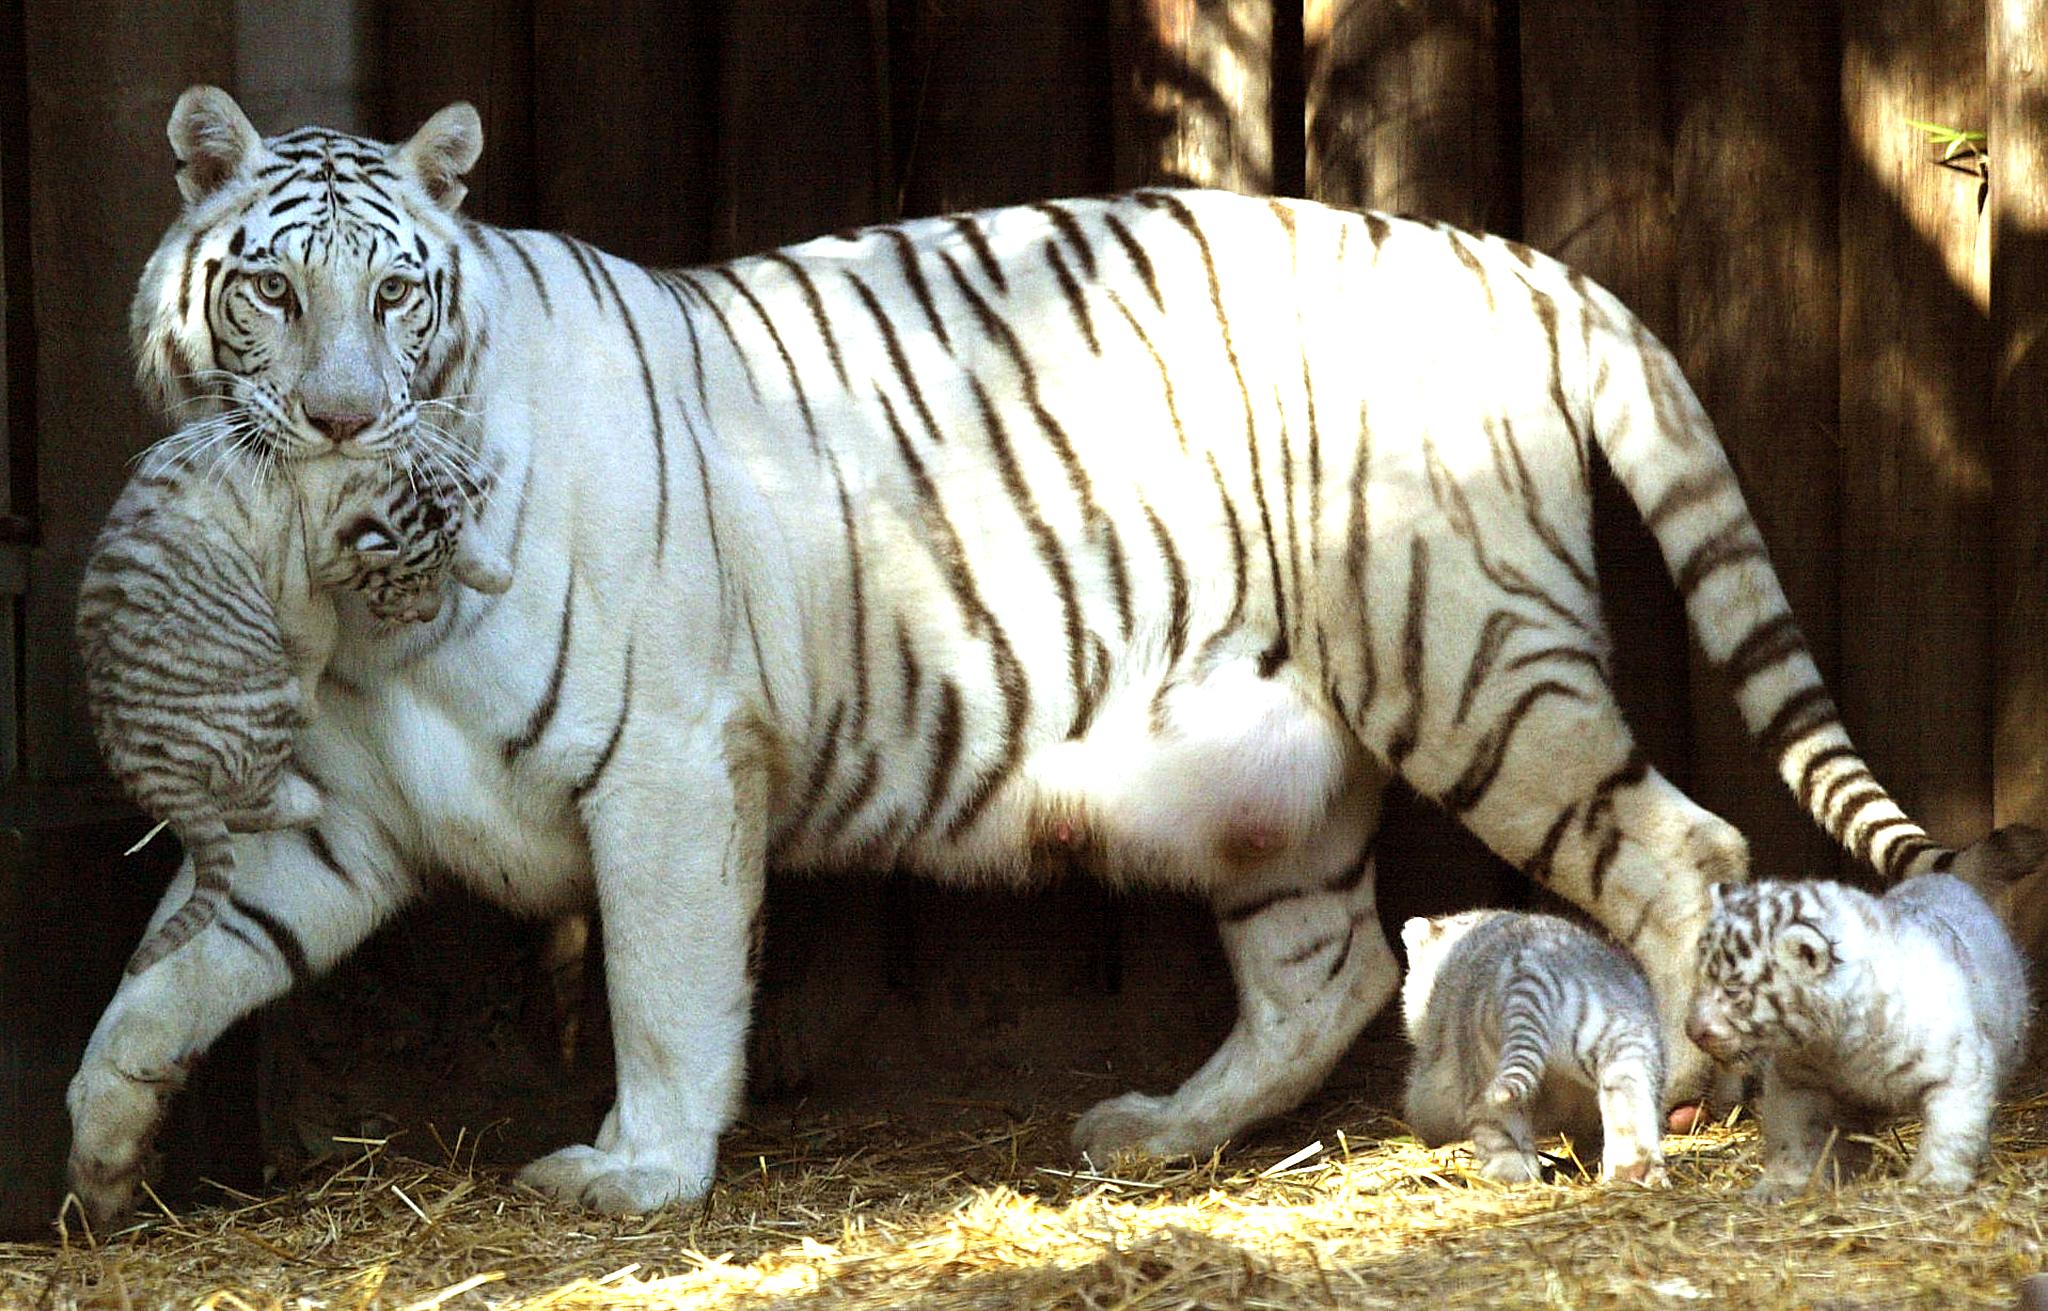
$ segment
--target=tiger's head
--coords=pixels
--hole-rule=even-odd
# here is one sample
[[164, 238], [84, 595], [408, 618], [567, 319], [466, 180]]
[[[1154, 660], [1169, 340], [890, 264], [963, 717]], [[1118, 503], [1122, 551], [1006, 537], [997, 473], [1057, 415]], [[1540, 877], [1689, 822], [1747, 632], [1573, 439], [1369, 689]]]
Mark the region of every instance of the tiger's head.
[[482, 150], [477, 111], [461, 102], [436, 113], [408, 142], [393, 146], [313, 127], [263, 140], [232, 98], [218, 88], [199, 86], [181, 95], [167, 124], [185, 207], [146, 266], [130, 317], [142, 385], [183, 423], [194, 406], [207, 422], [186, 427], [174, 441], [241, 449], [271, 460], [298, 461], [336, 451], [354, 457], [403, 457], [444, 444], [465, 414], [459, 405], [481, 330], [480, 307], [464, 282], [457, 210], [467, 190], [461, 181]]
[[1855, 925], [1844, 918], [1830, 895], [1846, 891], [1826, 884], [1765, 881], [1747, 885], [1716, 883], [1709, 888], [1710, 915], [1699, 940], [1695, 983], [1686, 1023], [1687, 1037], [1707, 1054], [1726, 1065], [1742, 1065], [1761, 1055], [1804, 1045], [1832, 1028], [1841, 990], [1854, 986], [1853, 970], [1844, 968], [1855, 954]]

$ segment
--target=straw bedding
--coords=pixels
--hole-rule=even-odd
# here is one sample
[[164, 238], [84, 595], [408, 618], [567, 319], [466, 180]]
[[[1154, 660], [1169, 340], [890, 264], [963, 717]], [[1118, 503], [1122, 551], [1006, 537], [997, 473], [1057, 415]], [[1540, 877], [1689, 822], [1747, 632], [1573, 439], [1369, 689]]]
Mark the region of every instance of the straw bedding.
[[1787, 1206], [1752, 1205], [1741, 1196], [1757, 1169], [1754, 1126], [1744, 1118], [1667, 1139], [1675, 1186], [1661, 1193], [1587, 1183], [1560, 1139], [1560, 1183], [1505, 1189], [1472, 1175], [1457, 1149], [1425, 1150], [1379, 1110], [1327, 1098], [1219, 1161], [1173, 1167], [1122, 1161], [1078, 1166], [1065, 1147], [1069, 1113], [968, 1098], [935, 1098], [885, 1114], [799, 1105], [747, 1120], [727, 1136], [720, 1179], [702, 1208], [621, 1221], [561, 1209], [512, 1184], [504, 1168], [476, 1165], [478, 1139], [466, 1132], [344, 1142], [283, 1192], [172, 1213], [157, 1205], [119, 1234], [89, 1235], [73, 1211], [53, 1244], [0, 1246], [0, 1305], [48, 1308], [520, 1308], [1001, 1308], [1529, 1307], [2012, 1307], [2018, 1280], [2044, 1267], [2042, 1217], [2048, 1213], [2048, 1096], [2035, 1093], [2005, 1108], [1994, 1158], [1976, 1188], [1960, 1199], [1920, 1193], [1895, 1182], [1914, 1127], [1879, 1138], [1877, 1178], [1824, 1189]]

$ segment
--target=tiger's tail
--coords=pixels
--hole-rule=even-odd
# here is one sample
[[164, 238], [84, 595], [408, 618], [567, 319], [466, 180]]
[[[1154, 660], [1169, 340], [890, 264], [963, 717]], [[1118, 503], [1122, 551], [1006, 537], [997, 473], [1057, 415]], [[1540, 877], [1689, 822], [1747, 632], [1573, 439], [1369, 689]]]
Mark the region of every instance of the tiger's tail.
[[1511, 983], [1503, 1000], [1501, 1020], [1501, 1044], [1494, 1077], [1485, 1090], [1484, 1097], [1488, 1104], [1500, 1108], [1526, 1105], [1540, 1085], [1548, 1060], [1540, 1001], [1532, 992], [1531, 981], [1525, 978]]
[[128, 975], [139, 975], [187, 943], [218, 917], [219, 903], [229, 894], [234, 863], [229, 829], [217, 815], [176, 826], [179, 839], [190, 856], [194, 870], [193, 888], [185, 903], [143, 940], [124, 968]]
[[1593, 369], [1607, 376], [1590, 401], [1589, 432], [1651, 531], [1684, 602], [1693, 635], [1708, 658], [1725, 671], [1746, 730], [1820, 829], [1890, 883], [1931, 870], [1948, 869], [1979, 886], [2001, 887], [2031, 872], [2048, 852], [2048, 836], [2026, 825], [2010, 825], [1960, 853], [1934, 841], [1883, 787], [1853, 744], [1799, 629], [1733, 470], [1709, 419], [1668, 350], [1613, 297], [1589, 285], [1585, 312], [1593, 316]]

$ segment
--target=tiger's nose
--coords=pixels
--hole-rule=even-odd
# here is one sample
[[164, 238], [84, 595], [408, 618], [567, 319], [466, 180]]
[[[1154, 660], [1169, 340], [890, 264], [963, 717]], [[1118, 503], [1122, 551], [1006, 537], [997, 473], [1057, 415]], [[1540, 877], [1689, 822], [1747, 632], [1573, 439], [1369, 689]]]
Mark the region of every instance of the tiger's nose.
[[309, 410], [307, 416], [309, 423], [337, 446], [346, 442], [371, 424], [376, 416], [370, 413], [357, 411], [338, 411], [330, 413], [316, 413]]

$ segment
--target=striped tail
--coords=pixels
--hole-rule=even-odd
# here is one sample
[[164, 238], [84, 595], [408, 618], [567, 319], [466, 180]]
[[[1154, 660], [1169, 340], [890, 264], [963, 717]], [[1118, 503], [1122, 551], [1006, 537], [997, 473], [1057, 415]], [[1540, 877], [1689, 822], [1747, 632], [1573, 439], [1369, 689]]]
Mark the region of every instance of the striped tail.
[[1509, 983], [1502, 1002], [1501, 1045], [1495, 1076], [1484, 1092], [1486, 1102], [1502, 1108], [1526, 1104], [1540, 1085], [1549, 1059], [1543, 1018], [1547, 1000], [1541, 979], [1520, 974]]
[[1744, 724], [1793, 794], [1825, 833], [1889, 882], [1950, 866], [1974, 883], [2000, 887], [2030, 872], [2048, 852], [2048, 838], [2025, 826], [2013, 825], [1960, 854], [1934, 841], [1881, 785], [1848, 736], [1768, 558], [1767, 549], [1709, 419], [1668, 351], [1613, 298], [1592, 287], [1586, 309], [1606, 331], [1609, 358], [1593, 367], [1608, 377], [1591, 402], [1593, 437], [1656, 538], [1702, 651], [1726, 672]]
[[194, 887], [186, 902], [141, 943], [125, 967], [128, 975], [139, 975], [187, 943], [219, 916], [219, 902], [229, 894], [234, 863], [229, 830], [217, 816], [184, 824], [177, 835], [193, 861]]

